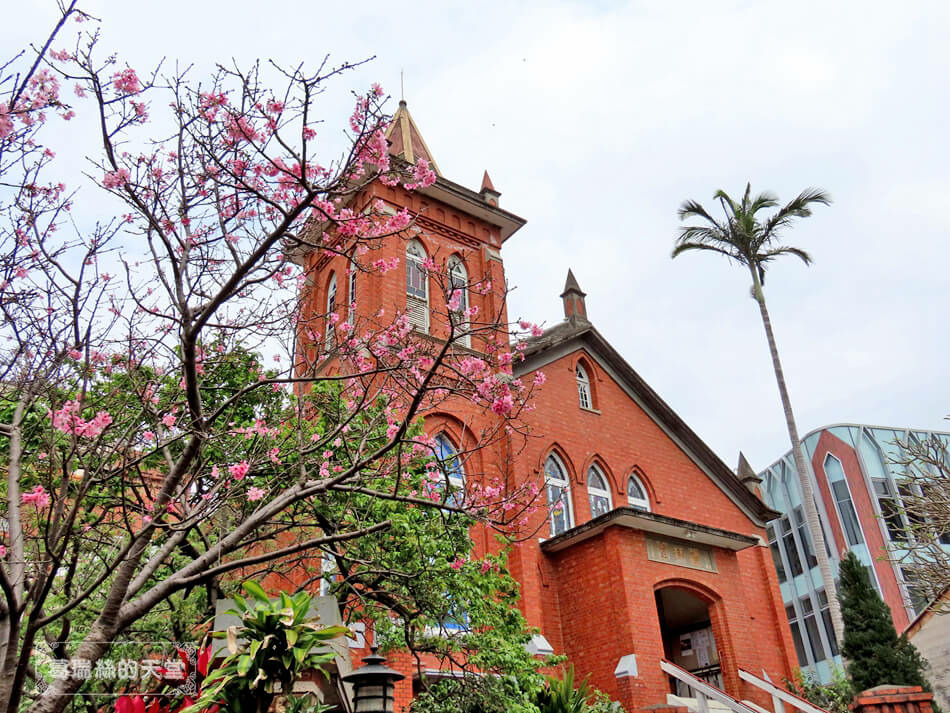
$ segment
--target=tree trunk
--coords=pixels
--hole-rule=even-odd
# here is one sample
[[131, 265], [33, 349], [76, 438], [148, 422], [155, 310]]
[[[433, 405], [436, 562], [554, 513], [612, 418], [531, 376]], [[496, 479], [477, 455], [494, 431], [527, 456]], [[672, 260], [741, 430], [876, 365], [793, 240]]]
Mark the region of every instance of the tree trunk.
[[774, 336], [761, 283], [756, 268], [752, 265], [751, 270], [753, 281], [754, 296], [759, 306], [767, 338], [776, 379], [784, 412], [800, 486], [807, 527], [811, 538], [827, 599], [835, 637], [839, 646], [843, 639], [843, 623], [833, 575], [823, 532], [819, 518], [806, 460], [794, 417]]

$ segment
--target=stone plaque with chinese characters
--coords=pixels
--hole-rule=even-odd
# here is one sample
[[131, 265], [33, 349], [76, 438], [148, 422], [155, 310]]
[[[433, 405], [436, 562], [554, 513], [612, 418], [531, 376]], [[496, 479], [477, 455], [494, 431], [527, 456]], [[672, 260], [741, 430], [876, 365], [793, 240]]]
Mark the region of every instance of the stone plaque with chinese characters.
[[714, 555], [711, 549], [704, 546], [681, 540], [663, 538], [646, 535], [647, 556], [648, 560], [710, 572], [717, 572]]

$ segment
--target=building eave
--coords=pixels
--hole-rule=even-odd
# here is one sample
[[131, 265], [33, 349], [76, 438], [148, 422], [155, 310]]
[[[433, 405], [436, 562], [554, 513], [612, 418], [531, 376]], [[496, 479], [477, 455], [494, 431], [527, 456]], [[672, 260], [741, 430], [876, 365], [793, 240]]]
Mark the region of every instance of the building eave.
[[617, 526], [733, 551], [740, 551], [760, 544], [760, 538], [627, 507], [620, 507], [544, 541], [541, 545], [542, 551], [552, 553], [561, 551], [600, 534], [609, 527]]
[[432, 198], [499, 228], [501, 243], [505, 241], [518, 230], [526, 224], [526, 220], [512, 213], [490, 204], [480, 194], [450, 180], [440, 176], [432, 185], [425, 188], [417, 189], [418, 193]]

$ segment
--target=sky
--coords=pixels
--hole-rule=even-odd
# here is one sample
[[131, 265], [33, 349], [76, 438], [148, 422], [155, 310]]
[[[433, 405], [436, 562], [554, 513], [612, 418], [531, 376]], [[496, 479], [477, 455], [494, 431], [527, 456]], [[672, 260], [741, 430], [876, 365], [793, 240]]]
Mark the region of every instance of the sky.
[[[950, 197], [947, 115], [950, 110], [950, 2], [606, 2], [296, 2], [91, 0], [80, 6], [102, 19], [102, 44], [142, 72], [163, 59], [206, 77], [217, 62], [246, 66], [258, 58], [288, 65], [370, 61], [336, 79], [317, 107], [329, 127], [343, 127], [355, 92], [378, 81], [398, 102], [401, 72], [407, 104], [444, 176], [477, 191], [486, 168], [502, 195], [501, 205], [529, 222], [503, 246], [512, 315], [551, 325], [563, 317], [559, 296], [569, 266], [587, 294], [588, 315], [597, 328], [684, 420], [732, 467], [741, 449], [759, 471], [790, 448], [762, 325], [745, 270], [712, 254], [689, 254], [670, 260], [681, 201], [694, 198], [710, 207], [716, 189], [740, 196], [747, 182], [787, 200], [810, 185], [826, 189], [835, 201], [785, 233], [785, 241], [813, 254], [811, 268], [791, 258], [770, 268], [765, 289], [800, 433], [843, 421], [950, 431], [946, 364], [949, 243], [943, 205]], [[20, 2], [0, 31], [3, 56], [45, 35], [55, 14], [54, 0]]]

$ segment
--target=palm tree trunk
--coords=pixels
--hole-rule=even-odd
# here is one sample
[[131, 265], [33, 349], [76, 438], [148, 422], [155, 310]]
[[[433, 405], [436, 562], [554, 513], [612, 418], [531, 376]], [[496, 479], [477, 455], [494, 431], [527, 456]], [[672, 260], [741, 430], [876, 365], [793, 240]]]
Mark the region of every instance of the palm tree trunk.
[[827, 599], [835, 637], [840, 647], [844, 635], [843, 624], [835, 583], [817, 510], [814, 494], [808, 474], [808, 469], [801, 441], [799, 437], [770, 320], [762, 287], [756, 268], [750, 265], [754, 288], [754, 296], [758, 304], [766, 334], [785, 417], [800, 486], [807, 527], [812, 541]]

